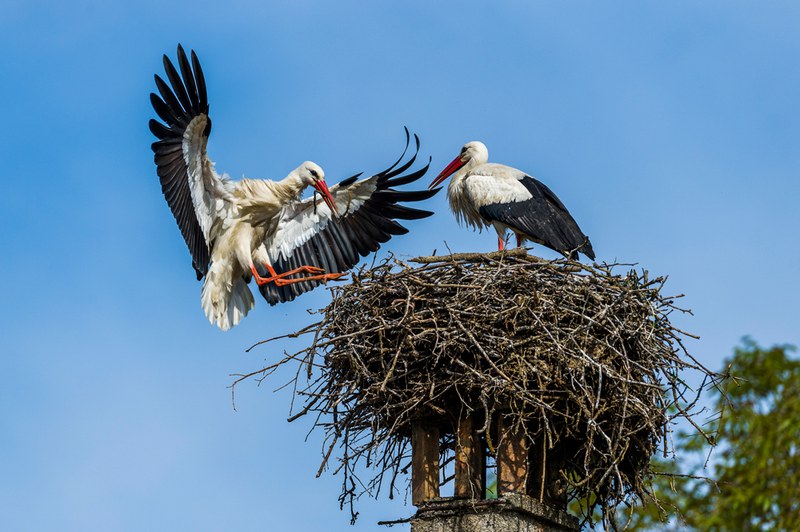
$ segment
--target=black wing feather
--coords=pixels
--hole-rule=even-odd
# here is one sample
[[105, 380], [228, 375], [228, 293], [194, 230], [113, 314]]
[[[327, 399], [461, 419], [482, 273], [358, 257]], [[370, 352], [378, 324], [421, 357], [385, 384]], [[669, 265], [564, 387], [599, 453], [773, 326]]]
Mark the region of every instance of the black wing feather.
[[[416, 149], [410, 161], [402, 162], [410, 145], [410, 134], [406, 128], [406, 147], [401, 158], [384, 171], [376, 175], [376, 190], [360, 207], [335, 220], [331, 221], [305, 243], [294, 250], [288, 258], [281, 256], [272, 265], [278, 274], [299, 267], [298, 257], [306, 265], [322, 268], [331, 273], [343, 273], [356, 265], [361, 258], [376, 250], [394, 235], [405, 234], [408, 230], [395, 220], [411, 220], [424, 218], [433, 214], [429, 211], [412, 208], [398, 203], [422, 201], [429, 198], [440, 190], [406, 191], [393, 190], [393, 186], [411, 183], [422, 177], [428, 169], [430, 162], [423, 168], [406, 175], [399, 175], [410, 167], [416, 159], [419, 149], [419, 138], [414, 134]], [[261, 294], [271, 305], [290, 300], [320, 285], [320, 281], [307, 281], [282, 287], [269, 283], [260, 287]], [[338, 184], [341, 190], [356, 183], [354, 178], [349, 178]]]
[[577, 252], [583, 253], [593, 260], [595, 256], [588, 237], [583, 233], [574, 219], [563, 204], [549, 188], [531, 176], [524, 176], [520, 181], [533, 196], [529, 199], [524, 201], [487, 205], [480, 208], [479, 213], [487, 220], [500, 222], [523, 233], [531, 240], [577, 260]]
[[[207, 114], [208, 106], [205, 83], [199, 61], [192, 51], [192, 67], [181, 45], [178, 45], [177, 53], [180, 75], [166, 54], [163, 59], [165, 71], [169, 84], [155, 74], [155, 84], [160, 95], [150, 93], [150, 101], [157, 115], [164, 123], [151, 119], [148, 124], [151, 131], [159, 140], [151, 145], [164, 195], [192, 256], [192, 263], [199, 280], [207, 273], [210, 259], [210, 246], [206, 241], [194, 210], [189, 184], [188, 170], [182, 154], [183, 135], [190, 121], [200, 114]], [[210, 121], [204, 133], [207, 138], [210, 131]]]
[[179, 45], [178, 61], [181, 74], [185, 87], [190, 105], [190, 111], [193, 113], [197, 113], [201, 112], [199, 98], [197, 89], [193, 74], [187, 57], [181, 46]]
[[348, 187], [354, 183], [355, 183], [357, 179], [361, 176], [363, 172], [361, 173], [360, 173], [345, 179], [340, 182], [339, 185], [341, 187]]
[[401, 201], [421, 201], [429, 198], [436, 194], [437, 190], [429, 190], [427, 189], [415, 191], [398, 191], [391, 189], [384, 189], [382, 190], [378, 190], [373, 194], [381, 199], [390, 197], [393, 199], [393, 203]]
[[386, 205], [383, 211], [385, 215], [391, 218], [407, 220], [413, 220], [427, 217], [433, 214], [432, 212], [418, 209], [411, 208], [401, 205]]
[[335, 246], [341, 253], [341, 258], [340, 267], [346, 269], [348, 264], [353, 264], [357, 262], [359, 258], [359, 255], [354, 243], [350, 237], [349, 239], [348, 227], [344, 224], [335, 224], [335, 230], [331, 230], [331, 235], [335, 244]]
[[371, 243], [367, 237], [352, 217], [346, 217], [340, 221], [338, 225], [346, 228], [351, 242], [354, 244], [357, 254], [355, 261], [357, 262], [359, 256], [365, 256], [371, 252]]
[[208, 114], [209, 110], [206, 86], [202, 69], [198, 59], [193, 49], [191, 52], [191, 57], [198, 94], [198, 111], [202, 113]]
[[407, 127], [404, 126], [404, 129], [406, 138], [406, 142], [405, 147], [399, 158], [388, 168], [382, 172], [385, 174], [393, 170], [404, 158], [408, 148], [410, 144], [410, 133]]
[[[415, 152], [411, 158], [405, 163], [397, 168], [391, 169], [384, 171], [380, 181], [384, 181], [389, 179], [400, 174], [405, 171], [412, 166], [415, 161], [419, 151], [420, 145], [420, 141], [418, 136], [414, 133], [415, 145]], [[405, 154], [407, 150], [409, 142], [408, 136], [407, 141], [406, 148], [403, 153]]]
[[337, 269], [346, 268], [346, 261], [344, 257], [345, 251], [339, 247], [339, 243], [332, 233], [333, 232], [327, 232], [323, 235], [326, 246], [333, 258], [333, 261]]
[[412, 182], [418, 179], [427, 172], [431, 164], [432, 158], [429, 158], [428, 162], [425, 166], [418, 170], [405, 176], [398, 177], [391, 179], [387, 181], [387, 186], [395, 187], [396, 186], [401, 186]]
[[[184, 84], [173, 64], [165, 54], [163, 60], [164, 68], [173, 91], [180, 103], [185, 113], [192, 113], [192, 108], [191, 103]], [[179, 44], [178, 53], [179, 57], [183, 52], [183, 51]]]
[[156, 74], [154, 77], [157, 89], [159, 92], [166, 105], [170, 107], [172, 112], [178, 116], [183, 116], [186, 114], [177, 98], [166, 82], [161, 77]]
[[158, 138], [162, 139], [166, 139], [176, 134], [174, 130], [162, 124], [154, 119], [150, 119], [148, 126], [152, 134]]
[[185, 125], [180, 123], [181, 119], [173, 114], [170, 108], [166, 104], [158, 95], [151, 93], [150, 96], [151, 104], [158, 115], [168, 126]]

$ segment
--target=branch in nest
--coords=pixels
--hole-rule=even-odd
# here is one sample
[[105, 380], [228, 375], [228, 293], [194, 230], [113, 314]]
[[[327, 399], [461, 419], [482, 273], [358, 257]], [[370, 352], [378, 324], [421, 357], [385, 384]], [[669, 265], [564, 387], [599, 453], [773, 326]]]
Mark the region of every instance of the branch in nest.
[[[312, 360], [325, 361], [302, 382], [294, 381], [301, 415], [312, 414], [313, 426], [326, 434], [321, 471], [328, 467], [343, 474], [341, 503], [350, 505], [363, 493], [377, 494], [387, 478], [393, 497], [397, 478], [409, 465], [411, 424], [420, 418], [439, 426], [441, 434], [454, 434], [465, 412], [475, 417], [492, 452], [494, 419], [512, 419], [532, 445], [544, 446], [542, 455], [561, 458], [557, 464], [547, 464], [568, 484], [569, 496], [588, 501], [585, 517], [590, 521], [597, 509], [608, 524], [616, 505], [647, 496], [650, 459], [660, 447], [668, 449], [673, 420], [683, 418], [705, 435], [692, 418], [699, 398], [686, 383], [689, 372], [702, 377], [714, 376], [687, 353], [682, 340], [688, 335], [670, 324], [672, 312], [687, 312], [675, 305], [675, 297], [662, 294], [665, 279], [633, 270], [614, 274], [615, 265], [587, 266], [568, 260], [548, 261], [527, 255], [525, 249], [483, 254], [461, 254], [411, 259], [414, 266], [392, 259], [371, 269], [354, 272], [352, 284], [334, 287], [334, 300], [320, 312], [321, 322], [294, 334], [315, 333], [311, 345], [284, 359], [310, 367]], [[442, 444], [449, 454], [455, 449], [451, 438]], [[274, 366], [261, 371], [265, 376]]]

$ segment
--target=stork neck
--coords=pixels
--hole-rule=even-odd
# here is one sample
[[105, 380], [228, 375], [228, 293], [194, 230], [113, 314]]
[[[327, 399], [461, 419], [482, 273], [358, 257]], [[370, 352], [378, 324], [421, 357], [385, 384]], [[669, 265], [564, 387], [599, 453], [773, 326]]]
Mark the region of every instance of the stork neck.
[[302, 179], [297, 170], [294, 170], [283, 179], [275, 183], [275, 190], [277, 195], [285, 202], [293, 201], [299, 199], [302, 193], [308, 185]]

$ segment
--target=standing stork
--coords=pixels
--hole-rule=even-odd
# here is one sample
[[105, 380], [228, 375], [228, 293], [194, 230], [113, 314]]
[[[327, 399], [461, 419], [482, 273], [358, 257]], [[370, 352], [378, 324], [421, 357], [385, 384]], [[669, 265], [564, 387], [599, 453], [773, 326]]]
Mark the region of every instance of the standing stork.
[[[427, 217], [431, 212], [403, 206], [398, 202], [423, 200], [432, 196], [437, 190], [398, 191], [391, 188], [416, 181], [427, 171], [429, 165], [406, 175], [401, 175], [415, 162], [420, 140], [415, 136], [417, 153], [400, 165], [411, 141], [406, 129], [406, 149], [396, 163], [385, 171], [360, 181], [356, 175], [328, 189], [323, 170], [313, 162], [305, 162], [280, 181], [245, 179], [235, 182], [226, 175], [217, 173], [206, 149], [211, 126], [205, 80], [196, 54], [191, 51], [191, 62], [179, 44], [177, 54], [180, 73], [166, 55], [162, 59], [169, 84], [156, 74], [155, 81], [159, 94], [150, 93], [151, 103], [161, 122], [151, 118], [149, 127], [158, 140], [151, 145], [163, 192], [189, 249], [198, 280], [204, 279], [201, 296], [202, 306], [210, 322], [225, 331], [234, 326], [254, 307], [254, 298], [247, 284], [253, 278], [270, 305], [291, 300], [298, 295], [330, 280], [337, 279], [358, 262], [359, 258], [375, 250], [392, 236], [408, 232], [394, 219], [409, 220]], [[301, 200], [301, 194], [309, 186], [316, 190], [313, 198]]]
[[434, 179], [429, 188], [436, 187], [452, 175], [452, 179], [448, 186], [448, 195], [450, 206], [458, 221], [479, 230], [490, 227], [496, 230], [498, 237], [498, 249], [503, 251], [506, 231], [510, 230], [516, 235], [518, 247], [527, 239], [559, 252], [572, 259], [577, 259], [579, 251], [594, 261], [595, 256], [589, 239], [581, 230], [564, 205], [548, 187], [534, 178], [519, 170], [502, 164], [488, 163], [488, 151], [485, 145], [478, 141], [472, 141], [463, 146], [459, 155]]

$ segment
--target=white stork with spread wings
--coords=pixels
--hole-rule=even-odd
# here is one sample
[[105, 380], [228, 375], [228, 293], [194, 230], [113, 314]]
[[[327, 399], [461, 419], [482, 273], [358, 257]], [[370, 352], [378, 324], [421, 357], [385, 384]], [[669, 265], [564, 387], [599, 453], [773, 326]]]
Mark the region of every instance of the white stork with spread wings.
[[[191, 51], [191, 62], [179, 44], [177, 55], [180, 74], [165, 54], [164, 66], [169, 84], [156, 74], [155, 81], [159, 94], [151, 93], [151, 104], [162, 122], [150, 119], [150, 129], [159, 140], [151, 144], [163, 192], [189, 249], [198, 280], [203, 279], [202, 306], [210, 322], [225, 331], [235, 326], [255, 304], [247, 282], [253, 277], [270, 304], [291, 300], [298, 295], [332, 279], [338, 279], [362, 257], [375, 250], [392, 236], [408, 232], [395, 219], [407, 220], [423, 218], [433, 213], [404, 206], [398, 202], [425, 200], [437, 191], [396, 191], [393, 187], [417, 181], [427, 170], [429, 164], [413, 173], [402, 175], [415, 161], [416, 155], [401, 165], [410, 141], [407, 129], [406, 151], [389, 170], [359, 181], [356, 175], [328, 189], [322, 169], [313, 162], [305, 162], [280, 181], [245, 179], [235, 182], [216, 172], [206, 150], [211, 125], [205, 81], [197, 55]], [[299, 199], [309, 185], [321, 194], [321, 198]], [[415, 134], [417, 153], [420, 142]]]
[[472, 141], [463, 146], [458, 156], [434, 179], [429, 188], [437, 187], [452, 175], [448, 188], [448, 196], [451, 208], [459, 221], [478, 229], [492, 227], [497, 231], [499, 251], [504, 249], [505, 235], [509, 229], [516, 235], [518, 247], [526, 240], [543, 245], [577, 261], [579, 251], [593, 260], [595, 255], [588, 237], [583, 233], [565, 206], [547, 186], [524, 172], [509, 166], [488, 162], [488, 151], [485, 145], [478, 141]]

